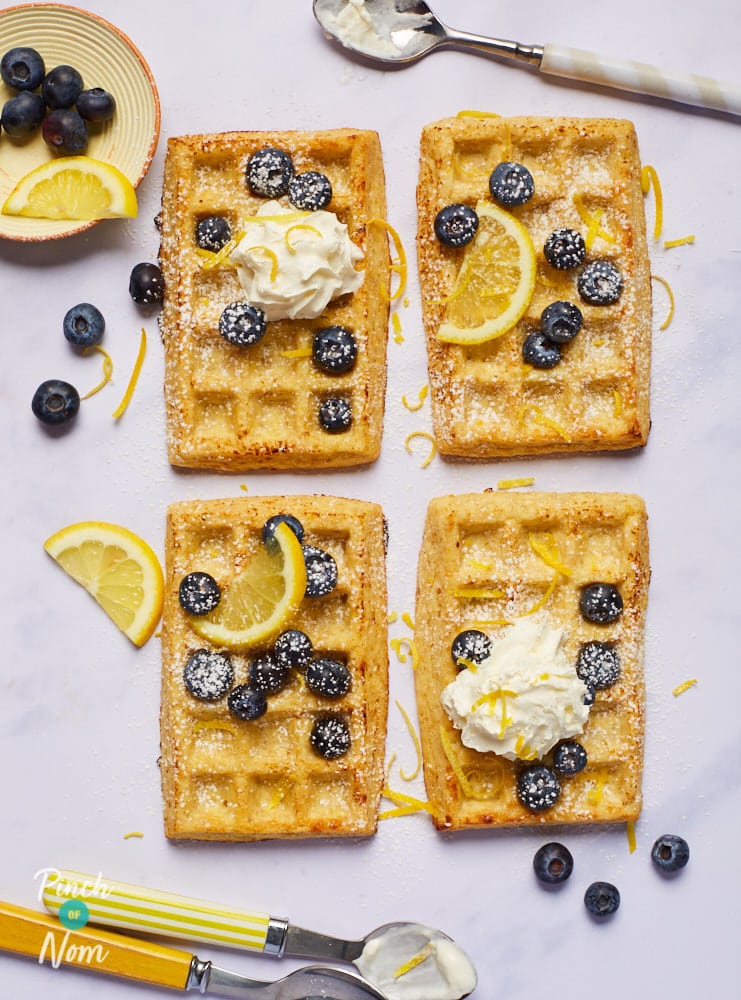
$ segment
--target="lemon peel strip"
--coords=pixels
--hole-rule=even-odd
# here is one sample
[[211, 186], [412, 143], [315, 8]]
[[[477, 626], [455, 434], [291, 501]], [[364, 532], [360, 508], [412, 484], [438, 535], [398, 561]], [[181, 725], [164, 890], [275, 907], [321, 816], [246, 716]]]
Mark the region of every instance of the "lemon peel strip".
[[452, 592], [452, 596], [459, 598], [488, 599], [496, 600], [504, 598], [506, 595], [504, 591], [498, 589], [468, 586], [456, 588]]
[[524, 477], [520, 478], [498, 480], [497, 487], [498, 490], [506, 490], [533, 485], [535, 481], [535, 477]]
[[235, 267], [228, 259], [232, 251], [238, 246], [244, 236], [244, 232], [240, 231], [222, 247], [219, 251], [215, 252], [200, 248], [196, 248], [196, 254], [202, 259], [202, 268], [206, 270], [216, 267], [225, 262], [228, 266]]
[[689, 235], [672, 240], [664, 241], [663, 245], [665, 249], [669, 249], [681, 246], [694, 244], [695, 240], [695, 234], [689, 234]]
[[500, 790], [503, 780], [503, 774], [499, 764], [499, 781], [489, 793], [477, 792], [463, 770], [456, 757], [450, 736], [444, 725], [440, 725], [440, 737], [444, 752], [458, 782], [464, 797], [481, 801], [493, 797]]
[[402, 977], [415, 968], [423, 963], [428, 958], [435, 953], [435, 945], [431, 940], [415, 955], [406, 962], [399, 966], [393, 974], [393, 979], [396, 980]]
[[662, 285], [668, 294], [669, 300], [669, 310], [666, 317], [659, 327], [659, 330], [665, 330], [670, 324], [673, 318], [675, 310], [675, 300], [672, 288], [668, 281], [664, 278], [655, 274], [651, 274], [651, 279]]
[[271, 267], [269, 279], [272, 282], [276, 281], [279, 264], [277, 254], [267, 246], [261, 245], [254, 245], [256, 246], [249, 247], [246, 252], [251, 252], [262, 251], [267, 255], [271, 263]]
[[415, 624], [413, 620], [408, 612], [402, 612], [402, 620], [407, 627], [414, 631], [415, 629]]
[[544, 537], [539, 537], [530, 532], [528, 535], [528, 541], [533, 552], [547, 565], [561, 574], [567, 577], [571, 577], [574, 573], [562, 562], [556, 542], [550, 534]]
[[126, 840], [136, 838], [143, 838], [144, 836], [143, 832], [139, 831], [131, 831], [123, 835], [123, 839]]
[[306, 358], [312, 356], [312, 349], [307, 347], [308, 348], [299, 348], [280, 351], [279, 353], [281, 357], [290, 358]]
[[322, 239], [322, 233], [315, 227], [311, 225], [302, 223], [298, 223], [290, 227], [286, 232], [284, 238], [287, 248], [291, 254], [297, 254], [297, 249], [292, 244], [289, 239], [290, 234], [298, 230], [309, 232], [315, 235], [320, 239]]
[[388, 614], [387, 621], [388, 624], [394, 624], [398, 619], [398, 613], [395, 611], [393, 611]]
[[619, 417], [623, 411], [623, 403], [622, 394], [617, 390], [613, 390], [613, 400], [614, 404], [613, 409], [613, 417]]
[[596, 238], [600, 238], [609, 243], [616, 243], [616, 238], [612, 233], [601, 226], [601, 222], [604, 215], [604, 208], [598, 207], [594, 212], [590, 212], [585, 205], [581, 196], [578, 192], [573, 195], [573, 202], [581, 219], [587, 226], [587, 232], [585, 236], [585, 244], [587, 249], [591, 249]]
[[399, 274], [399, 283], [394, 293], [390, 294], [382, 287], [382, 293], [387, 301], [394, 302], [402, 297], [406, 288], [408, 273], [408, 267], [406, 253], [399, 234], [396, 229], [385, 220], [378, 217], [374, 217], [368, 220], [368, 224], [379, 224], [391, 238], [398, 258], [397, 262], [392, 263], [391, 270]]
[[533, 421], [551, 429], [567, 443], [571, 443], [571, 437], [563, 426], [545, 415], [539, 407], [533, 404], [526, 404], [519, 409], [519, 418], [523, 421], [528, 414]]
[[425, 384], [419, 391], [418, 396], [418, 401], [415, 403], [409, 403], [405, 394], [401, 397], [404, 407], [411, 412], [415, 412], [421, 409], [429, 392], [429, 385]]
[[635, 821], [630, 820], [626, 822], [626, 834], [628, 842], [629, 853], [633, 853], [636, 849], [637, 845], [635, 827]]
[[142, 328], [141, 332], [139, 349], [126, 390], [119, 405], [112, 415], [115, 420], [119, 419], [123, 414], [129, 405], [135, 389], [143, 363], [146, 352], [147, 342], [146, 330]]
[[650, 189], [653, 188], [655, 207], [655, 215], [653, 236], [655, 240], [659, 240], [663, 226], [663, 196], [660, 182], [655, 168], [649, 165], [645, 165], [642, 169], [641, 176], [641, 189], [644, 196], [648, 194]]
[[227, 720], [219, 720], [213, 719], [211, 720], [199, 720], [194, 723], [193, 730], [195, 732], [205, 730], [215, 730], [227, 732], [233, 735], [238, 733], [237, 727]]
[[678, 685], [673, 689], [672, 694], [676, 697], [684, 693], [697, 685], [698, 682], [696, 678], [691, 678]]
[[83, 349], [83, 356], [87, 356], [93, 349], [103, 355], [103, 379], [89, 391], [81, 397], [81, 400], [86, 400], [101, 390], [111, 379], [113, 372], [113, 362], [107, 351], [99, 345], [92, 345]]
[[421, 463], [420, 468], [425, 468], [430, 465], [437, 452], [437, 445], [432, 435], [427, 432], [421, 431], [415, 431], [406, 436], [405, 443], [405, 448], [408, 454], [412, 455], [413, 451], [411, 444], [412, 440], [419, 438], [424, 439], [430, 442], [431, 446], [430, 452], [426, 459]]
[[393, 312], [391, 316], [391, 322], [394, 335], [394, 341], [399, 344], [404, 342], [404, 337], [403, 337], [401, 320], [397, 312]]
[[407, 712], [397, 699], [395, 703], [406, 725], [413, 742], [416, 754], [416, 764], [415, 768], [411, 774], [407, 774], [400, 768], [399, 774], [404, 781], [412, 781], [419, 775], [422, 764], [421, 746], [419, 737]]
[[557, 571], [555, 574], [553, 579], [541, 598], [527, 611], [516, 617], [526, 617], [531, 615], [542, 609], [551, 597], [556, 588], [560, 579], [561, 574]]

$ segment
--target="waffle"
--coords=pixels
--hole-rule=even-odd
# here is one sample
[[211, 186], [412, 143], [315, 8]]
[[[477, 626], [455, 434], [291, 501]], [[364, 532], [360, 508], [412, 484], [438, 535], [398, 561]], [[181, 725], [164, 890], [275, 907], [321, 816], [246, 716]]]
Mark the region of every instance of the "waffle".
[[[383, 779], [383, 759], [388, 695], [384, 521], [381, 509], [373, 503], [318, 496], [291, 496], [180, 502], [169, 506], [166, 542], [166, 590], [162, 632], [161, 767], [166, 836], [173, 838], [232, 840], [326, 836], [361, 836], [374, 834]], [[241, 721], [230, 714], [225, 698], [210, 703], [191, 696], [183, 681], [183, 668], [192, 652], [209, 646], [193, 632], [178, 600], [178, 584], [185, 574], [199, 569], [211, 573], [223, 587], [261, 545], [260, 529], [271, 514], [292, 512], [305, 526], [304, 542], [331, 552], [338, 566], [338, 586], [325, 597], [304, 598], [288, 627], [303, 630], [312, 640], [315, 655], [327, 655], [346, 663], [352, 675], [352, 688], [343, 698], [327, 700], [310, 692], [297, 670], [284, 690], [268, 696], [268, 713], [252, 721]], [[334, 760], [325, 760], [313, 751], [308, 740], [315, 719], [327, 714], [340, 714], [349, 724], [352, 740], [348, 753]], [[271, 648], [269, 643], [248, 653], [231, 653], [235, 685], [246, 682], [249, 659]]]
[[[427, 343], [434, 431], [441, 455], [483, 459], [543, 453], [622, 449], [646, 444], [649, 427], [649, 385], [651, 317], [651, 286], [637, 140], [631, 122], [607, 119], [459, 117], [428, 124], [422, 131], [418, 195], [418, 257]], [[531, 235], [536, 255], [537, 271], [534, 294], [524, 317], [505, 335], [480, 345], [464, 346], [441, 342], [436, 335], [445, 314], [444, 299], [451, 291], [467, 248], [443, 248], [433, 233], [435, 213], [448, 204], [490, 200], [488, 178], [494, 166], [505, 160], [523, 163], [533, 174], [535, 192], [530, 201], [511, 210]], [[616, 305], [584, 305], [577, 292], [575, 270], [556, 270], [546, 262], [542, 247], [553, 230], [566, 227], [582, 233], [588, 246], [586, 260], [607, 259], [622, 273], [624, 288]], [[584, 325], [573, 341], [563, 347], [561, 363], [548, 370], [534, 368], [522, 360], [524, 336], [539, 328], [542, 309], [556, 300], [574, 301], [584, 314]]]
[[[644, 722], [643, 637], [649, 575], [646, 515], [642, 499], [626, 494], [507, 494], [493, 492], [436, 498], [429, 504], [419, 565], [415, 637], [420, 660], [415, 679], [427, 794], [438, 810], [434, 822], [439, 829], [626, 821], [636, 818], [640, 812]], [[450, 652], [453, 639], [464, 628], [478, 627], [495, 639], [508, 627], [500, 623], [533, 612], [547, 596], [541, 612], [564, 630], [564, 650], [573, 663], [582, 644], [594, 640], [614, 644], [622, 665], [617, 683], [597, 691], [583, 734], [577, 738], [587, 752], [588, 764], [580, 774], [561, 778], [561, 796], [553, 807], [537, 814], [521, 805], [515, 790], [522, 763], [466, 748], [439, 702], [442, 690], [457, 674]], [[624, 612], [613, 625], [593, 625], [582, 618], [578, 608], [581, 588], [594, 581], [617, 584], [624, 602]], [[560, 574], [535, 553], [538, 538], [556, 546], [562, 566], [573, 575]], [[465, 779], [461, 784], [445, 751], [445, 741]], [[498, 599], [486, 591], [504, 592]], [[479, 596], [465, 594], [475, 588]], [[550, 764], [550, 754], [541, 763]]]
[[[166, 283], [161, 323], [165, 354], [165, 392], [169, 458], [172, 465], [228, 471], [262, 468], [299, 469], [349, 466], [372, 462], [379, 454], [384, 407], [390, 264], [387, 234], [381, 225], [368, 223], [385, 215], [385, 188], [380, 146], [376, 132], [340, 129], [320, 132], [239, 132], [171, 138], [168, 143], [162, 204], [160, 262]], [[251, 153], [269, 145], [290, 152], [297, 173], [315, 169], [329, 176], [334, 193], [328, 208], [347, 226], [350, 240], [363, 250], [365, 279], [357, 291], [333, 300], [317, 320], [286, 320], [269, 323], [265, 337], [249, 347], [233, 346], [220, 336], [217, 322], [226, 304], [246, 300], [235, 269], [226, 261], [214, 267], [197, 252], [195, 229], [198, 221], [213, 214], [228, 218], [233, 235], [239, 232], [241, 221], [255, 213], [266, 200], [252, 195], [245, 182], [245, 165]], [[315, 368], [310, 355], [314, 330], [339, 323], [352, 331], [358, 343], [358, 360], [349, 374], [328, 376]], [[321, 402], [338, 396], [350, 402], [353, 423], [345, 433], [327, 433], [317, 421]], [[278, 199], [289, 208], [287, 197]]]

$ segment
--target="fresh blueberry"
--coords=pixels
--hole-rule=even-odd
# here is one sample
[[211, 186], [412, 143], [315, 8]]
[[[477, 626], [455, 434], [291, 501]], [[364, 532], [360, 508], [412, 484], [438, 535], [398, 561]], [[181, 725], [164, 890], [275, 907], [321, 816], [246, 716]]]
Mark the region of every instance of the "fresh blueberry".
[[541, 812], [553, 806], [559, 798], [561, 790], [559, 781], [554, 771], [543, 765], [534, 765], [523, 770], [518, 779], [517, 786], [517, 796], [524, 807], [534, 812]]
[[593, 641], [583, 645], [579, 651], [576, 669], [577, 675], [588, 686], [595, 690], [605, 689], [613, 685], [618, 679], [620, 672], [620, 657], [614, 646], [603, 642]]
[[273, 538], [275, 530], [280, 523], [285, 523], [289, 526], [300, 542], [304, 539], [304, 528], [300, 521], [291, 514], [283, 513], [279, 513], [270, 517], [263, 526], [261, 534], [262, 540], [264, 544], [269, 545], [273, 542]]
[[584, 240], [580, 233], [568, 228], [561, 228], [551, 233], [546, 242], [543, 249], [546, 260], [553, 267], [561, 270], [575, 268], [583, 262], [586, 254], [586, 248]]
[[290, 203], [296, 208], [306, 211], [319, 211], [325, 209], [329, 204], [333, 194], [331, 183], [324, 173], [309, 171], [291, 176], [288, 187], [288, 195]]
[[557, 842], [550, 842], [541, 846], [535, 854], [533, 860], [534, 873], [540, 882], [551, 885], [563, 883], [569, 878], [573, 870], [573, 857], [570, 851], [563, 845]]
[[45, 108], [43, 100], [37, 93], [23, 92], [5, 101], [0, 116], [0, 124], [9, 136], [16, 138], [27, 137], [37, 130], [44, 120]]
[[129, 291], [131, 297], [135, 303], [147, 306], [161, 303], [164, 296], [164, 281], [162, 273], [158, 266], [150, 262], [141, 262], [134, 266], [130, 274]]
[[226, 306], [219, 319], [219, 330], [222, 337], [231, 344], [242, 347], [251, 346], [263, 337], [267, 328], [267, 322], [265, 314], [262, 310], [244, 301], [238, 301]]
[[221, 591], [217, 582], [210, 574], [196, 571], [188, 574], [182, 578], [179, 587], [179, 602], [184, 611], [192, 615], [201, 616], [206, 615], [213, 611], [219, 603], [221, 596]]
[[596, 583], [584, 587], [581, 594], [579, 604], [581, 613], [585, 620], [598, 624], [610, 624], [617, 620], [623, 611], [623, 601], [618, 589], [614, 585], [603, 583]]
[[337, 583], [338, 572], [336, 563], [332, 555], [326, 551], [311, 545], [304, 545], [303, 550], [307, 579], [305, 597], [324, 597], [333, 591]]
[[543, 311], [541, 315], [541, 331], [548, 339], [556, 343], [566, 343], [573, 339], [582, 327], [583, 317], [577, 306], [570, 302], [561, 300], [549, 304]]
[[464, 668], [469, 663], [480, 664], [484, 662], [490, 654], [492, 646], [491, 639], [483, 632], [477, 629], [466, 629], [457, 634], [451, 645], [451, 656], [457, 667]]
[[0, 77], [10, 87], [19, 91], [34, 91], [41, 85], [45, 74], [45, 65], [42, 57], [35, 49], [28, 47], [15, 47], [6, 52], [0, 61]]
[[258, 691], [246, 684], [242, 684], [235, 687], [228, 696], [228, 707], [231, 713], [238, 718], [245, 721], [251, 721], [260, 717], [266, 713], [268, 705], [265, 695], [262, 691]]
[[593, 915], [600, 918], [610, 916], [616, 912], [620, 904], [620, 893], [614, 884], [602, 881], [596, 881], [589, 886], [585, 892], [584, 901], [587, 910]]
[[101, 312], [93, 305], [89, 303], [81, 303], [68, 310], [63, 319], [63, 332], [66, 339], [74, 345], [83, 348], [97, 345], [102, 339], [105, 327], [105, 321]]
[[230, 224], [226, 218], [216, 215], [212, 215], [199, 220], [196, 227], [195, 239], [198, 247], [213, 252], [217, 252], [223, 248], [232, 237]]
[[229, 657], [213, 650], [205, 649], [199, 649], [192, 654], [185, 666], [183, 676], [185, 685], [190, 693], [199, 700], [208, 701], [215, 701], [226, 695], [231, 688], [234, 680], [234, 671]]
[[305, 668], [311, 660], [313, 655], [313, 646], [308, 636], [302, 631], [295, 629], [290, 629], [281, 633], [275, 641], [273, 651], [277, 662], [288, 669], [294, 668], [300, 670]]
[[324, 430], [332, 434], [338, 434], [348, 431], [352, 423], [352, 410], [348, 400], [341, 397], [332, 397], [323, 401], [319, 408], [318, 415], [319, 423]]
[[522, 357], [525, 362], [538, 369], [551, 369], [561, 362], [561, 354], [559, 345], [551, 340], [540, 330], [534, 330], [525, 337], [522, 347]]
[[72, 419], [79, 412], [80, 398], [78, 391], [72, 385], [65, 381], [53, 379], [43, 382], [36, 390], [32, 399], [32, 410], [35, 416], [43, 423], [51, 426], [62, 424]]
[[248, 683], [255, 690], [270, 694], [276, 693], [283, 689], [289, 680], [289, 669], [278, 662], [277, 658], [272, 653], [266, 653], [251, 661], [248, 670]]
[[344, 663], [330, 658], [318, 658], [310, 662], [306, 670], [305, 676], [307, 687], [316, 694], [329, 698], [338, 698], [347, 694], [351, 687], [352, 681], [350, 671]]
[[690, 853], [688, 842], [679, 836], [670, 834], [665, 834], [656, 839], [652, 847], [651, 858], [654, 864], [664, 873], [673, 873], [683, 868], [688, 862]]
[[357, 357], [357, 344], [355, 338], [351, 332], [343, 326], [336, 325], [319, 329], [314, 333], [312, 345], [312, 359], [317, 368], [326, 374], [333, 375], [340, 375], [349, 372], [355, 364]]
[[618, 301], [624, 284], [619, 270], [608, 260], [597, 260], [591, 262], [584, 267], [577, 280], [577, 288], [582, 299], [586, 302], [593, 305], [611, 305]]
[[77, 155], [83, 153], [87, 147], [89, 139], [88, 129], [86, 123], [76, 110], [69, 108], [51, 110], [44, 119], [42, 126], [42, 136], [46, 144], [55, 152], [65, 155]]
[[464, 204], [455, 203], [447, 206], [439, 211], [434, 221], [434, 231], [438, 239], [443, 245], [453, 247], [461, 247], [471, 242], [475, 237], [479, 223], [478, 216], [475, 210]]
[[252, 193], [258, 196], [268, 198], [277, 198], [288, 193], [290, 181], [294, 173], [293, 163], [289, 154], [282, 150], [274, 148], [264, 148], [257, 151], [250, 156], [246, 169], [246, 177], [247, 183]]
[[534, 181], [531, 173], [524, 165], [514, 162], [502, 162], [495, 167], [489, 179], [490, 192], [494, 200], [504, 207], [509, 208], [521, 205], [530, 200], [534, 193]]
[[100, 124], [107, 122], [114, 116], [116, 105], [114, 97], [102, 88], [96, 87], [81, 92], [76, 101], [75, 107], [82, 118], [89, 122]]
[[350, 748], [351, 738], [348, 724], [345, 718], [340, 715], [322, 716], [315, 722], [310, 735], [310, 743], [315, 752], [324, 759], [331, 760], [336, 759], [346, 754]]
[[585, 749], [577, 740], [566, 740], [557, 745], [553, 754], [553, 766], [556, 772], [565, 776], [575, 775], [583, 770], [587, 763], [587, 755]]
[[79, 72], [72, 66], [63, 64], [55, 67], [46, 74], [41, 84], [41, 95], [48, 109], [68, 109], [74, 105], [83, 89], [83, 79]]

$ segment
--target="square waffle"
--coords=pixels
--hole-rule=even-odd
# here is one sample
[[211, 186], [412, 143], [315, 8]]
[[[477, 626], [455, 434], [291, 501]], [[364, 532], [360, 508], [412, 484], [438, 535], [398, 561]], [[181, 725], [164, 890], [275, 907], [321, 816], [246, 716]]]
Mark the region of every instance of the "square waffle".
[[[415, 679], [427, 794], [437, 809], [434, 825], [442, 829], [635, 820], [640, 811], [644, 726], [643, 638], [649, 576], [647, 522], [643, 500], [633, 495], [588, 493], [562, 494], [512, 494], [490, 492], [432, 499], [428, 509], [418, 570], [415, 640], [420, 660]], [[563, 649], [573, 664], [583, 643], [596, 640], [614, 645], [620, 659], [620, 675], [613, 685], [597, 691], [582, 735], [576, 738], [587, 752], [588, 764], [579, 774], [561, 778], [561, 795], [555, 805], [538, 814], [527, 810], [516, 795], [517, 776], [526, 764], [465, 747], [440, 702], [441, 692], [458, 674], [450, 652], [454, 637], [465, 628], [479, 628], [496, 640], [516, 618], [536, 611], [547, 616], [551, 625], [564, 627]], [[596, 581], [617, 585], [624, 602], [623, 612], [614, 624], [598, 625], [586, 621], [578, 611], [581, 588]], [[560, 572], [536, 553], [540, 541], [557, 554]], [[550, 754], [541, 763], [550, 764]]]
[[[166, 835], [171, 838], [231, 840], [325, 836], [361, 836], [374, 834], [383, 779], [383, 759], [388, 695], [386, 627], [385, 532], [382, 509], [373, 503], [322, 496], [290, 496], [179, 502], [168, 508], [166, 544], [166, 591], [162, 625], [161, 766]], [[326, 655], [346, 663], [353, 680], [349, 693], [335, 700], [311, 693], [297, 670], [283, 691], [268, 696], [268, 713], [249, 722], [230, 715], [225, 697], [211, 703], [194, 698], [183, 683], [183, 668], [193, 652], [209, 645], [192, 630], [178, 599], [179, 583], [188, 572], [208, 571], [223, 587], [262, 545], [261, 527], [275, 513], [292, 513], [305, 527], [304, 541], [332, 554], [339, 570], [336, 588], [324, 597], [305, 598], [287, 627], [301, 629], [311, 638], [315, 656]], [[326, 760], [313, 751], [308, 740], [315, 719], [328, 714], [339, 714], [350, 724], [350, 751], [335, 760]], [[271, 649], [269, 643], [248, 653], [230, 652], [235, 685], [246, 682], [249, 659]]]
[[[390, 261], [387, 232], [370, 220], [385, 217], [385, 184], [379, 139], [375, 132], [347, 129], [326, 131], [243, 132], [170, 138], [168, 145], [162, 203], [160, 262], [166, 283], [161, 325], [165, 354], [165, 391], [169, 461], [176, 466], [234, 471], [262, 468], [300, 469], [359, 465], [375, 460], [380, 450], [385, 393]], [[233, 235], [240, 231], [242, 219], [253, 216], [266, 200], [252, 194], [245, 181], [245, 166], [251, 154], [262, 147], [277, 147], [291, 154], [296, 172], [320, 171], [330, 179], [333, 192], [328, 208], [348, 227], [349, 239], [363, 251], [365, 280], [358, 290], [333, 300], [316, 320], [283, 320], [269, 323], [264, 338], [248, 347], [233, 346], [219, 335], [218, 322], [225, 305], [247, 298], [227, 258], [215, 266], [198, 251], [194, 233], [199, 220], [215, 214], [227, 218]], [[335, 324], [347, 327], [357, 339], [357, 363], [347, 375], [325, 375], [311, 363], [312, 332]], [[318, 424], [318, 409], [325, 400], [339, 396], [350, 403], [353, 424], [344, 433], [329, 433]]]
[[[428, 354], [434, 434], [443, 455], [483, 459], [543, 453], [619, 449], [645, 445], [649, 429], [649, 388], [651, 317], [651, 290], [638, 145], [632, 123], [620, 120], [519, 117], [513, 118], [460, 116], [428, 125], [422, 131], [418, 191], [418, 257]], [[510, 331], [486, 343], [465, 346], [442, 342], [436, 335], [446, 313], [445, 297], [450, 295], [467, 249], [444, 247], [434, 235], [433, 224], [438, 210], [457, 202], [474, 207], [479, 200], [491, 200], [488, 181], [492, 169], [503, 160], [523, 163], [534, 177], [534, 195], [526, 204], [510, 209], [532, 237], [537, 267], [534, 293], [524, 316]], [[600, 258], [614, 263], [623, 277], [623, 293], [614, 305], [585, 305], [576, 289], [576, 270], [557, 270], [546, 262], [542, 247], [550, 234], [561, 227], [581, 232], [587, 246], [586, 263]], [[576, 337], [562, 348], [562, 359], [553, 369], [539, 369], [523, 362], [522, 345], [526, 335], [539, 328], [542, 309], [557, 300], [571, 301], [581, 309], [585, 322]]]

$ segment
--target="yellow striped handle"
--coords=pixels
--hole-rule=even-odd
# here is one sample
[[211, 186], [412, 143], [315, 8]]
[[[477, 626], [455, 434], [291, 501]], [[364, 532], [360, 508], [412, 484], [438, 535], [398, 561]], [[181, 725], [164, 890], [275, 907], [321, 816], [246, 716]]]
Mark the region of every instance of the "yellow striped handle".
[[94, 876], [72, 871], [52, 869], [45, 873], [42, 894], [44, 905], [53, 913], [58, 914], [61, 907], [70, 900], [81, 900], [85, 905], [91, 923], [127, 929], [145, 934], [181, 938], [256, 951], [264, 951], [270, 920], [268, 915], [242, 911], [218, 904], [111, 880], [100, 875]]
[[62, 965], [108, 974], [175, 989], [184, 990], [187, 984], [193, 956], [185, 952], [95, 928], [85, 927], [79, 930], [68, 930], [57, 920], [46, 915], [8, 903], [0, 902], [0, 949], [34, 958], [41, 964], [49, 964], [57, 968]]

